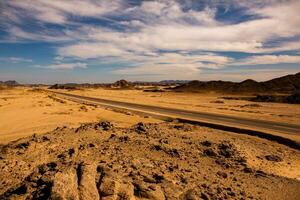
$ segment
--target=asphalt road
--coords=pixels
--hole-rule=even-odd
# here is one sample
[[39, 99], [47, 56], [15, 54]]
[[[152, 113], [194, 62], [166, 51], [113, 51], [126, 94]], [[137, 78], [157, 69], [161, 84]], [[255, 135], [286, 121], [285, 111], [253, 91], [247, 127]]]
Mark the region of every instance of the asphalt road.
[[300, 125], [261, 120], [244, 118], [240, 117], [209, 113], [202, 112], [198, 112], [187, 110], [176, 109], [174, 108], [160, 107], [149, 105], [145, 105], [125, 102], [96, 98], [65, 93], [50, 91], [55, 93], [71, 99], [83, 102], [86, 101], [118, 108], [124, 108], [128, 110], [137, 110], [141, 111], [145, 113], [156, 113], [161, 115], [166, 116], [174, 117], [182, 119], [191, 119], [195, 121], [209, 123], [219, 125], [224, 125], [239, 128], [245, 128], [249, 130], [258, 131], [258, 130], [268, 132], [278, 132], [291, 135], [300, 135]]

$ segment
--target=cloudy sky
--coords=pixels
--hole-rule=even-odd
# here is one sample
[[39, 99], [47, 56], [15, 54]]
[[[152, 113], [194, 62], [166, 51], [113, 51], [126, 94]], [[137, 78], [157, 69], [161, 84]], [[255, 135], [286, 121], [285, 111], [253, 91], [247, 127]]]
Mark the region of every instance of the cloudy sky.
[[300, 0], [155, 0], [14, 0], [0, 0], [0, 80], [14, 79], [23, 83], [86, 82], [109, 82], [119, 79], [153, 81], [169, 79], [200, 80], [229, 80], [238, 81], [249, 78], [257, 80], [264, 80], [300, 71]]

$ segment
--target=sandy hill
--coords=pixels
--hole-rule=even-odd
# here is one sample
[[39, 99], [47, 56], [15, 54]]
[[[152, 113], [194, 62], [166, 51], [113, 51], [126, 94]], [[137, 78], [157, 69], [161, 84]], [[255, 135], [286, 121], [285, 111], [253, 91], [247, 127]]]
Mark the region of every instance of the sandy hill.
[[200, 81], [195, 80], [185, 84], [183, 84], [173, 89], [179, 91], [206, 91], [229, 92], [258, 93], [280, 92], [283, 93], [293, 93], [300, 90], [300, 73], [298, 73], [294, 75], [289, 75], [273, 79], [268, 81], [262, 82], [257, 82], [253, 80], [248, 79], [239, 83], [232, 82], [226, 81], [210, 81], [206, 82]]

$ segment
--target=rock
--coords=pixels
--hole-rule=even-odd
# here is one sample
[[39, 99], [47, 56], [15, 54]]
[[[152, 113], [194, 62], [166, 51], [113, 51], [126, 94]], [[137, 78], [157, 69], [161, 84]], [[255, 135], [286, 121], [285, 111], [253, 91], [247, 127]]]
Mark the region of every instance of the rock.
[[55, 174], [53, 186], [51, 192], [51, 199], [54, 200], [79, 200], [79, 196], [77, 188], [78, 187], [77, 183], [78, 181], [76, 173], [76, 170], [73, 168], [68, 168], [62, 172], [58, 172]]
[[180, 156], [180, 155], [178, 150], [174, 148], [170, 149], [169, 149], [165, 152], [172, 157], [175, 157], [179, 158]]
[[146, 133], [146, 125], [144, 123], [140, 122], [136, 125], [135, 124], [135, 128], [136, 132], [141, 133]]
[[232, 191], [228, 191], [227, 194], [231, 196], [235, 196], [236, 194]]
[[116, 179], [112, 177], [106, 176], [105, 175], [102, 181], [99, 189], [100, 193], [101, 199], [104, 199], [104, 197], [111, 197], [116, 196], [118, 190], [120, 186], [120, 182]]
[[96, 146], [92, 143], [91, 142], [88, 146], [91, 148], [95, 147]]
[[152, 149], [156, 151], [160, 151], [163, 150], [162, 146], [160, 145], [153, 145]]
[[208, 147], [211, 147], [212, 146], [212, 142], [211, 142], [207, 140], [202, 142], [201, 141], [201, 145]]
[[210, 197], [208, 196], [209, 195], [203, 192], [201, 194], [201, 198], [204, 200], [210, 200]]
[[25, 143], [21, 143], [16, 146], [16, 148], [23, 149], [27, 149], [29, 147], [30, 143], [28, 142], [23, 142]]
[[111, 134], [109, 138], [110, 139], [115, 138], [117, 136], [115, 134]]
[[107, 131], [113, 128], [114, 127], [113, 124], [109, 123], [111, 122], [106, 121], [102, 121], [98, 123], [93, 127], [97, 130], [102, 129], [102, 130]]
[[217, 153], [211, 148], [207, 149], [205, 149], [203, 153], [204, 153], [204, 155], [208, 156], [213, 157], [217, 156]]
[[254, 170], [248, 167], [246, 167], [242, 170], [246, 173], [253, 173], [254, 171]]
[[118, 190], [117, 195], [117, 200], [134, 200], [136, 199], [134, 195], [134, 186], [130, 183], [121, 183]]
[[89, 130], [90, 129], [92, 129], [92, 124], [90, 123], [85, 123], [87, 124], [82, 124], [81, 126], [76, 129], [75, 128], [75, 133], [76, 133]]
[[96, 180], [96, 165], [94, 164], [81, 164], [79, 167], [79, 179], [80, 181], [78, 187], [80, 193], [79, 197], [81, 198], [79, 199], [89, 200], [100, 199], [98, 191], [95, 180]]
[[179, 199], [182, 200], [198, 200], [199, 198], [198, 199], [197, 194], [195, 190], [191, 189], [188, 190], [179, 196]]
[[232, 167], [232, 165], [230, 161], [226, 160], [223, 158], [219, 158], [215, 160], [216, 163], [226, 168], [228, 168]]
[[43, 136], [42, 139], [43, 142], [50, 141], [50, 140], [47, 136]]
[[57, 165], [57, 163], [53, 162], [51, 162], [47, 164], [48, 170], [53, 171], [56, 169]]
[[226, 178], [228, 177], [227, 173], [220, 171], [219, 172], [218, 170], [217, 175], [221, 177]]
[[178, 130], [181, 130], [187, 132], [188, 131], [192, 131], [192, 130], [191, 126], [190, 126], [186, 124], [182, 124], [178, 125], [175, 125], [174, 128]]
[[68, 154], [71, 158], [75, 152], [75, 150], [76, 149], [72, 148], [68, 150]]
[[119, 138], [120, 143], [121, 142], [125, 142], [129, 141], [129, 136], [122, 136], [120, 137]]
[[79, 111], [87, 112], [89, 110], [85, 107], [87, 106], [81, 106], [79, 109]]
[[284, 160], [280, 157], [276, 155], [268, 155], [264, 157], [266, 158], [266, 160], [274, 162], [280, 162]]
[[255, 174], [256, 177], [267, 177], [267, 174], [264, 172], [260, 170], [257, 170]]
[[143, 180], [144, 182], [149, 183], [157, 183], [157, 182], [153, 177], [145, 176], [144, 175]]
[[156, 181], [156, 183], [161, 183], [163, 179], [164, 180], [165, 179], [163, 175], [154, 174], [153, 177]]
[[136, 197], [143, 199], [160, 200], [164, 200], [165, 198], [165, 196], [160, 186], [156, 185], [147, 186], [141, 183], [134, 182], [134, 193]]
[[224, 156], [226, 158], [230, 158], [234, 156], [235, 152], [235, 150], [232, 144], [227, 142], [222, 142], [222, 143], [218, 145], [219, 151], [219, 155]]

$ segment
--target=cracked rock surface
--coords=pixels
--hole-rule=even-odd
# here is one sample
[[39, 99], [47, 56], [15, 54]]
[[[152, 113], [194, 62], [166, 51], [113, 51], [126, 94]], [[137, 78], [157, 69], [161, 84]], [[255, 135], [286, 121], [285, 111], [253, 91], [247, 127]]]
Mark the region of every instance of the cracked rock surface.
[[0, 199], [22, 199], [89, 200], [99, 199], [108, 200], [128, 200], [151, 199], [155, 200], [180, 199], [184, 200], [205, 199], [300, 199], [300, 151], [273, 142], [250, 136], [231, 133], [193, 125], [169, 122], [157, 124], [148, 124], [140, 123], [130, 128], [121, 128], [108, 122], [86, 123], [77, 128], [61, 127], [40, 136], [34, 135], [0, 146]]

